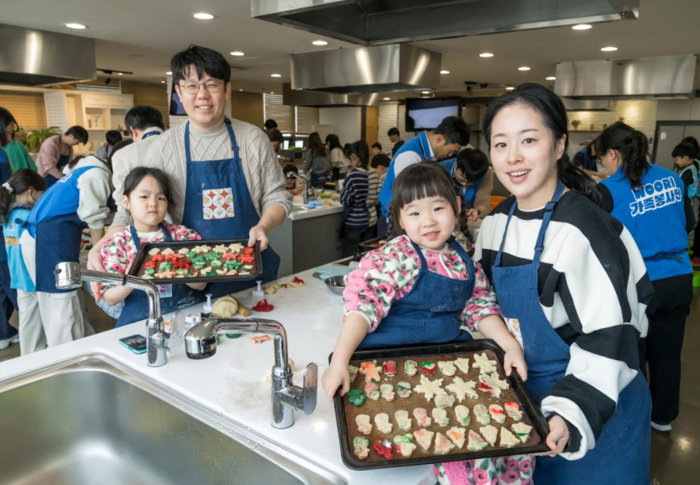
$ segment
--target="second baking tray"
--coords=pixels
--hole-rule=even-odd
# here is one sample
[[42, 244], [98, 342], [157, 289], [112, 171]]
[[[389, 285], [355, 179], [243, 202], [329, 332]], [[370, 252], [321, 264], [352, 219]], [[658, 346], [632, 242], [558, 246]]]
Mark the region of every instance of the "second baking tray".
[[[546, 420], [515, 370], [506, 378], [503, 369], [504, 352], [492, 340], [481, 339], [460, 343], [451, 343], [434, 345], [361, 350], [355, 352], [349, 361], [357, 366], [362, 361], [377, 360], [379, 365], [384, 360], [392, 360], [421, 359], [427, 357], [434, 357], [441, 360], [453, 360], [460, 355], [479, 353], [486, 351], [497, 358], [499, 374], [507, 379], [510, 388], [504, 392], [506, 398], [512, 390], [526, 418], [521, 421], [533, 427], [529, 441], [525, 444], [511, 448], [488, 447], [484, 450], [476, 452], [466, 450], [467, 441], [461, 451], [456, 450], [446, 455], [425, 454], [418, 445], [411, 458], [404, 458], [394, 449], [394, 459], [389, 460], [378, 457], [372, 448], [373, 442], [378, 436], [375, 426], [371, 435], [366, 436], [370, 441], [370, 458], [362, 460], [353, 454], [352, 438], [360, 435], [356, 430], [353, 417], [349, 427], [346, 407], [350, 407], [352, 414], [371, 414], [371, 421], [374, 427], [374, 412], [367, 410], [368, 405], [381, 406], [380, 412], [385, 412], [390, 415], [390, 421], [395, 424], [392, 432], [382, 437], [392, 440], [395, 435], [408, 433], [419, 429], [414, 425], [410, 431], [402, 431], [396, 426], [393, 415], [394, 410], [401, 407], [409, 411], [409, 416], [413, 419], [409, 404], [400, 406], [402, 399], [397, 396], [393, 402], [367, 400], [366, 404], [358, 408], [349, 404], [347, 395], [342, 397], [337, 392], [334, 401], [340, 443], [342, 460], [349, 469], [361, 470], [440, 463], [445, 462], [538, 453], [549, 451], [546, 440], [549, 430]], [[464, 403], [470, 408], [471, 424], [466, 427], [479, 432], [479, 426], [473, 414], [473, 402], [468, 400]], [[365, 388], [359, 372], [355, 380], [351, 384], [351, 388]], [[403, 376], [402, 364], [398, 364], [396, 380], [410, 380]], [[451, 426], [462, 426], [453, 421], [448, 427], [438, 429], [443, 435]], [[445, 378], [439, 370], [429, 379]], [[423, 396], [420, 396], [421, 407], [429, 408]], [[470, 373], [474, 358], [470, 357]], [[478, 402], [488, 405], [484, 400], [480, 398]], [[436, 426], [432, 425], [429, 430], [436, 431]], [[507, 423], [513, 422], [508, 418]]]
[[[217, 239], [219, 240], [183, 241], [178, 241], [150, 243], [143, 244], [129, 270], [128, 275], [138, 277], [142, 277], [144, 273], [143, 266], [151, 257], [148, 252], [155, 247], [161, 250], [171, 247], [176, 253], [179, 249], [205, 245], [213, 248], [218, 245], [242, 244], [245, 248], [248, 243], [248, 239]], [[226, 276], [211, 276], [159, 279], [155, 278], [150, 281], [157, 285], [172, 284], [180, 284], [206, 282], [224, 282], [247, 281], [258, 279], [262, 276], [263, 270], [263, 265], [261, 255], [260, 243], [256, 242], [254, 249], [255, 262], [253, 270], [250, 274], [246, 275]]]

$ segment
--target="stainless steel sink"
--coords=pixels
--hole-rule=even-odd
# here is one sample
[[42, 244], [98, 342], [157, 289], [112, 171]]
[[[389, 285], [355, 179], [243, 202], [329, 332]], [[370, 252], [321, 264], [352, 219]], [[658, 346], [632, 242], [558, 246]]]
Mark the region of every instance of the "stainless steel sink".
[[16, 485], [113, 485], [295, 484], [346, 484], [343, 479], [274, 444], [104, 356], [92, 355], [78, 358], [0, 383], [0, 483]]

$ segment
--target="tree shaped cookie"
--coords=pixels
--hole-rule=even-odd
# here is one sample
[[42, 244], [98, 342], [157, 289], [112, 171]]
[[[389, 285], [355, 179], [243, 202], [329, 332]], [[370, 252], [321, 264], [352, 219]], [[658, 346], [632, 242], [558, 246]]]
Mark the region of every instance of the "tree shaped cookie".
[[497, 367], [497, 362], [494, 360], [490, 360], [485, 352], [483, 354], [474, 354], [474, 362], [472, 366], [474, 368], [479, 368], [481, 373], [490, 373], [496, 371]]
[[478, 389], [485, 392], [490, 392], [494, 397], [499, 398], [501, 394], [502, 390], [505, 390], [509, 388], [508, 383], [504, 380], [500, 379], [497, 372], [494, 372], [488, 375], [486, 374], [481, 374], [479, 377], [480, 382], [478, 386]]
[[420, 380], [420, 384], [416, 385], [414, 391], [419, 393], [423, 393], [428, 401], [431, 401], [435, 395], [440, 394], [446, 394], [445, 390], [442, 387], [443, 379], [435, 379], [433, 382], [424, 375], [421, 375]]
[[454, 365], [462, 372], [465, 373], [465, 374], [469, 372], [469, 359], [467, 358], [458, 358], [454, 361]]
[[460, 403], [464, 400], [465, 396], [468, 396], [473, 399], [478, 399], [478, 395], [475, 390], [476, 385], [475, 381], [465, 381], [459, 377], [455, 377], [452, 383], [444, 387], [446, 390], [455, 395], [455, 396]]

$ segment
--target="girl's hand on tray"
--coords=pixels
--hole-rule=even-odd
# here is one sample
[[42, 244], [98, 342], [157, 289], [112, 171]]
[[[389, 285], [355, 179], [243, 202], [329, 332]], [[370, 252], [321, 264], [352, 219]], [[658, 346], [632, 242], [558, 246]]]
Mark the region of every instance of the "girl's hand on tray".
[[527, 366], [521, 346], [513, 339], [513, 343], [503, 348], [505, 352], [504, 361], [504, 369], [507, 376], [510, 376], [513, 368], [515, 368], [523, 381], [527, 381]]
[[558, 415], [553, 415], [548, 421], [550, 431], [546, 439], [546, 443], [552, 451], [543, 453], [541, 455], [549, 456], [553, 457], [558, 455], [563, 452], [569, 440], [569, 431], [565, 420]]
[[347, 365], [340, 365], [332, 363], [331, 364], [324, 374], [322, 380], [322, 384], [328, 400], [332, 402], [336, 392], [340, 387], [340, 395], [343, 396], [350, 390], [350, 374]]

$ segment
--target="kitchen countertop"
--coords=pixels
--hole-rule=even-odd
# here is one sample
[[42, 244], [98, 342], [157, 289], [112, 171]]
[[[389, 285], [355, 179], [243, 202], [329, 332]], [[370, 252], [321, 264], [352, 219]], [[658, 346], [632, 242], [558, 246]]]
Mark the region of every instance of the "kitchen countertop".
[[340, 204], [334, 205], [330, 207], [324, 206], [311, 209], [308, 209], [295, 202], [292, 211], [289, 215], [288, 218], [293, 221], [307, 219], [315, 217], [325, 216], [343, 212], [343, 206]]
[[[253, 315], [280, 321], [288, 332], [289, 356], [295, 363], [295, 373], [298, 379], [308, 363], [315, 362], [319, 367], [318, 404], [314, 413], [308, 416], [295, 412], [295, 424], [287, 430], [277, 430], [270, 426], [270, 384], [262, 384], [262, 378], [273, 362], [273, 341], [255, 346], [245, 334], [239, 339], [227, 339], [222, 334], [222, 343], [213, 357], [200, 361], [188, 359], [183, 348], [168, 357], [168, 364], [158, 368], [147, 367], [145, 354], [136, 355], [119, 345], [118, 339], [136, 333], [147, 335], [144, 323], [136, 323], [46, 350], [0, 363], [0, 381], [86, 354], [97, 353], [105, 355], [152, 379], [236, 423], [342, 477], [350, 483], [374, 484], [433, 485], [436, 481], [430, 465], [360, 472], [350, 470], [342, 464], [333, 403], [327, 400], [321, 386], [321, 377], [327, 366], [329, 354], [333, 351], [343, 316], [342, 297], [332, 294], [321, 280], [312, 277], [313, 269], [297, 275], [307, 282], [306, 287], [283, 289], [266, 299], [276, 307], [271, 313]], [[256, 301], [247, 290], [236, 295], [249, 309]], [[189, 314], [201, 311], [201, 304], [182, 311]], [[292, 278], [288, 277], [278, 281], [284, 283]]]

